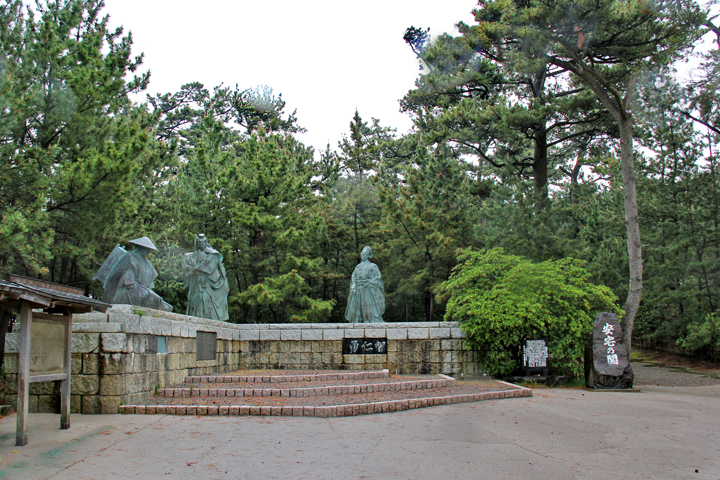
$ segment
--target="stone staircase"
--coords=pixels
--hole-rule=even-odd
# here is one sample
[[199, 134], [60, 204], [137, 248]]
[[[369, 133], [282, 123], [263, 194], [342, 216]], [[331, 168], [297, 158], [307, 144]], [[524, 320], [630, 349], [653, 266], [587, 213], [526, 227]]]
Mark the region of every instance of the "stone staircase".
[[203, 415], [262, 415], [332, 417], [394, 412], [439, 405], [532, 396], [532, 390], [505, 382], [490, 380], [459, 381], [446, 375], [390, 375], [388, 370], [376, 371], [343, 371], [310, 373], [304, 372], [280, 371], [241, 375], [231, 374], [186, 377], [183, 385], [158, 389], [155, 396], [147, 400], [144, 405], [122, 405], [119, 413], [132, 414]]

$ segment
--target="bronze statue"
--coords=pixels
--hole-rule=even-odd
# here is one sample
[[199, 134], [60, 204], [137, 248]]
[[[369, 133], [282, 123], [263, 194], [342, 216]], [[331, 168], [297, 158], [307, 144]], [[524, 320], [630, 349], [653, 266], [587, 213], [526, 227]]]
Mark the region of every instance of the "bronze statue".
[[382, 318], [385, 310], [384, 288], [380, 272], [376, 264], [369, 261], [372, 256], [372, 249], [366, 245], [361, 252], [361, 263], [357, 265], [352, 275], [348, 302], [345, 314], [345, 318], [351, 323], [379, 323], [384, 322]]
[[111, 253], [93, 278], [103, 282], [104, 291], [102, 301], [113, 304], [128, 304], [140, 306], [166, 311], [172, 311], [172, 307], [153, 291], [154, 281], [158, 274], [147, 258], [147, 255], [158, 250], [148, 237], [144, 236], [128, 242], [136, 247], [129, 252], [118, 244]]
[[226, 273], [223, 264], [223, 258], [221, 254], [210, 246], [204, 234], [198, 234], [195, 239], [193, 252], [186, 254], [183, 263], [183, 270], [186, 288], [188, 289], [188, 298], [187, 315], [217, 320], [229, 320], [227, 297], [229, 289]]

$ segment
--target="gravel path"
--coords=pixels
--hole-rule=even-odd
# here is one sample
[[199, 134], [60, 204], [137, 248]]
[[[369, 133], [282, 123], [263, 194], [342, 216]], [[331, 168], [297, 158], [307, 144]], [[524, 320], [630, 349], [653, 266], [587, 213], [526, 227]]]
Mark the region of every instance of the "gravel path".
[[635, 375], [635, 386], [686, 387], [700, 387], [720, 385], [720, 379], [713, 378], [705, 373], [690, 373], [677, 369], [657, 366], [647, 363], [632, 363], [633, 371]]

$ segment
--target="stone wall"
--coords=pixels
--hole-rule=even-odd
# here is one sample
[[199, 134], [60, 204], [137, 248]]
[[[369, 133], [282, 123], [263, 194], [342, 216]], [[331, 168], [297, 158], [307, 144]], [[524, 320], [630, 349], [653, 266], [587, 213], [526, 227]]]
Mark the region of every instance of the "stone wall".
[[[414, 373], [477, 374], [482, 372], [475, 352], [463, 350], [463, 334], [456, 322], [425, 322], [370, 324], [276, 324], [239, 325], [124, 305], [116, 305], [105, 314], [96, 313], [74, 316], [72, 347], [72, 390], [71, 411], [86, 413], [117, 413], [120, 405], [141, 403], [144, 396], [152, 395], [155, 389], [180, 384], [187, 375], [204, 375], [251, 369], [304, 369], [373, 370], [389, 369], [391, 373], [406, 374]], [[59, 382], [43, 382], [30, 385], [30, 412], [59, 412]], [[7, 334], [5, 356], [5, 403], [15, 405], [16, 397], [18, 332]], [[343, 339], [386, 339], [387, 352], [383, 354], [354, 355], [343, 353]], [[197, 360], [198, 332], [215, 332], [217, 340], [214, 360]]]

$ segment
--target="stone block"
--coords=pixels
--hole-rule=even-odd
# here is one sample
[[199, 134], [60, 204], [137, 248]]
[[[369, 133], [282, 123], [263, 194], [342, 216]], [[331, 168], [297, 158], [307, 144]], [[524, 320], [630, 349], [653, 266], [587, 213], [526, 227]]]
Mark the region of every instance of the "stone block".
[[446, 327], [439, 327], [435, 328], [429, 328], [429, 338], [434, 339], [444, 339], [451, 338], [450, 328]]
[[3, 369], [5, 373], [16, 373], [18, 368], [18, 354], [5, 354], [4, 359]]
[[284, 340], [282, 341], [289, 340], [298, 341], [302, 338], [300, 329], [296, 330], [280, 330], [280, 340]]
[[341, 331], [345, 332], [342, 338], [364, 338], [365, 336], [365, 329], [363, 328], [348, 328]]
[[41, 382], [31, 383], [29, 386], [29, 394], [34, 395], [58, 395], [60, 392], [60, 381], [52, 381], [50, 382]]
[[323, 342], [303, 341], [295, 341], [290, 343], [290, 352], [305, 353], [309, 353], [313, 351], [313, 345], [319, 343]]
[[105, 396], [110, 396], [121, 395], [125, 393], [125, 383], [126, 377], [123, 375], [104, 375], [100, 377], [100, 395]]
[[403, 328], [398, 327], [394, 328], [386, 328], [386, 335], [388, 340], [404, 340], [408, 338], [408, 328]]
[[126, 361], [125, 369], [126, 373], [140, 373], [145, 371], [146, 356], [143, 354], [130, 353], [129, 356], [129, 360]]
[[280, 340], [281, 330], [259, 330], [259, 339], [262, 340]]
[[88, 332], [93, 333], [116, 332], [122, 332], [122, 325], [119, 323], [89, 323], [73, 323], [72, 330], [74, 335], [76, 333]]
[[114, 307], [107, 312], [107, 322], [112, 323], [120, 323], [125, 326], [138, 323], [140, 316], [136, 314], [132, 313], [132, 311], [128, 312], [117, 311]]
[[31, 413], [40, 413], [39, 408], [39, 400], [37, 395], [29, 395], [28, 398], [28, 411]]
[[141, 308], [133, 305], [127, 304], [114, 304], [108, 311], [108, 313], [114, 312], [117, 313], [132, 313], [136, 311], [141, 311]]
[[124, 373], [125, 367], [125, 354], [117, 353], [110, 354], [100, 354], [99, 359], [100, 372], [105, 375], [116, 375]]
[[81, 410], [82, 414], [97, 414], [101, 413], [100, 406], [100, 397], [92, 395], [84, 395], [82, 398], [82, 403]]
[[181, 324], [178, 322], [171, 322], [171, 331], [170, 336], [175, 337], [180, 337], [181, 335]]
[[366, 328], [364, 333], [364, 337], [367, 338], [386, 338], [386, 335], [387, 329], [383, 328]]
[[[4, 393], [7, 395], [17, 395], [17, 374], [6, 374], [4, 380], [5, 389]], [[9, 403], [15, 404], [15, 400]]]
[[442, 361], [442, 352], [438, 350], [437, 351], [433, 350], [435, 351], [431, 351], [429, 355], [429, 359], [430, 363], [435, 363], [433, 364], [441, 363]]
[[191, 338], [196, 338], [197, 334], [197, 329], [198, 331], [197, 325], [189, 324], [187, 325], [188, 331], [188, 337]]
[[364, 365], [365, 363], [365, 355], [344, 355], [343, 362], [344, 363], [350, 365]]
[[172, 335], [172, 325], [174, 322], [170, 320], [161, 320], [159, 323], [160, 331], [159, 335], [168, 336]]
[[160, 366], [159, 362], [158, 355], [154, 353], [149, 353], [145, 355], [145, 364], [147, 372], [154, 372], [158, 371]]
[[93, 375], [77, 375], [72, 377], [71, 382], [71, 394], [76, 395], [97, 395], [99, 392], [99, 376]]
[[100, 402], [100, 414], [118, 414], [120, 411], [120, 406], [122, 403], [122, 397], [101, 397]]
[[465, 337], [463, 332], [462, 331], [459, 327], [453, 327], [451, 328], [450, 329], [451, 337], [453, 338], [462, 339]]
[[98, 375], [101, 373], [100, 364], [100, 354], [81, 354], [82, 362], [82, 374], [87, 375]]
[[100, 333], [74, 333], [71, 340], [72, 350], [73, 353], [99, 353], [100, 345]]
[[323, 340], [323, 330], [319, 329], [303, 329], [301, 332], [301, 339], [305, 341], [316, 341]]
[[312, 365], [315, 365], [321, 368], [323, 367], [323, 354], [321, 353], [312, 353], [311, 362]]
[[82, 397], [77, 395], [72, 395], [70, 401], [70, 410], [71, 414], [81, 413], [81, 409]]
[[104, 353], [128, 352], [127, 344], [128, 346], [128, 337], [126, 333], [102, 333], [102, 349]]
[[408, 328], [408, 339], [429, 339], [429, 328]]
[[5, 341], [5, 353], [19, 353], [19, 333], [7, 333]]
[[323, 329], [322, 332], [323, 336], [323, 340], [329, 341], [333, 341], [342, 340], [344, 337], [345, 329], [341, 329]]
[[73, 315], [73, 323], [82, 323], [86, 322], [101, 323], [108, 323], [108, 313], [94, 312], [90, 312], [92, 313], [78, 314]]

